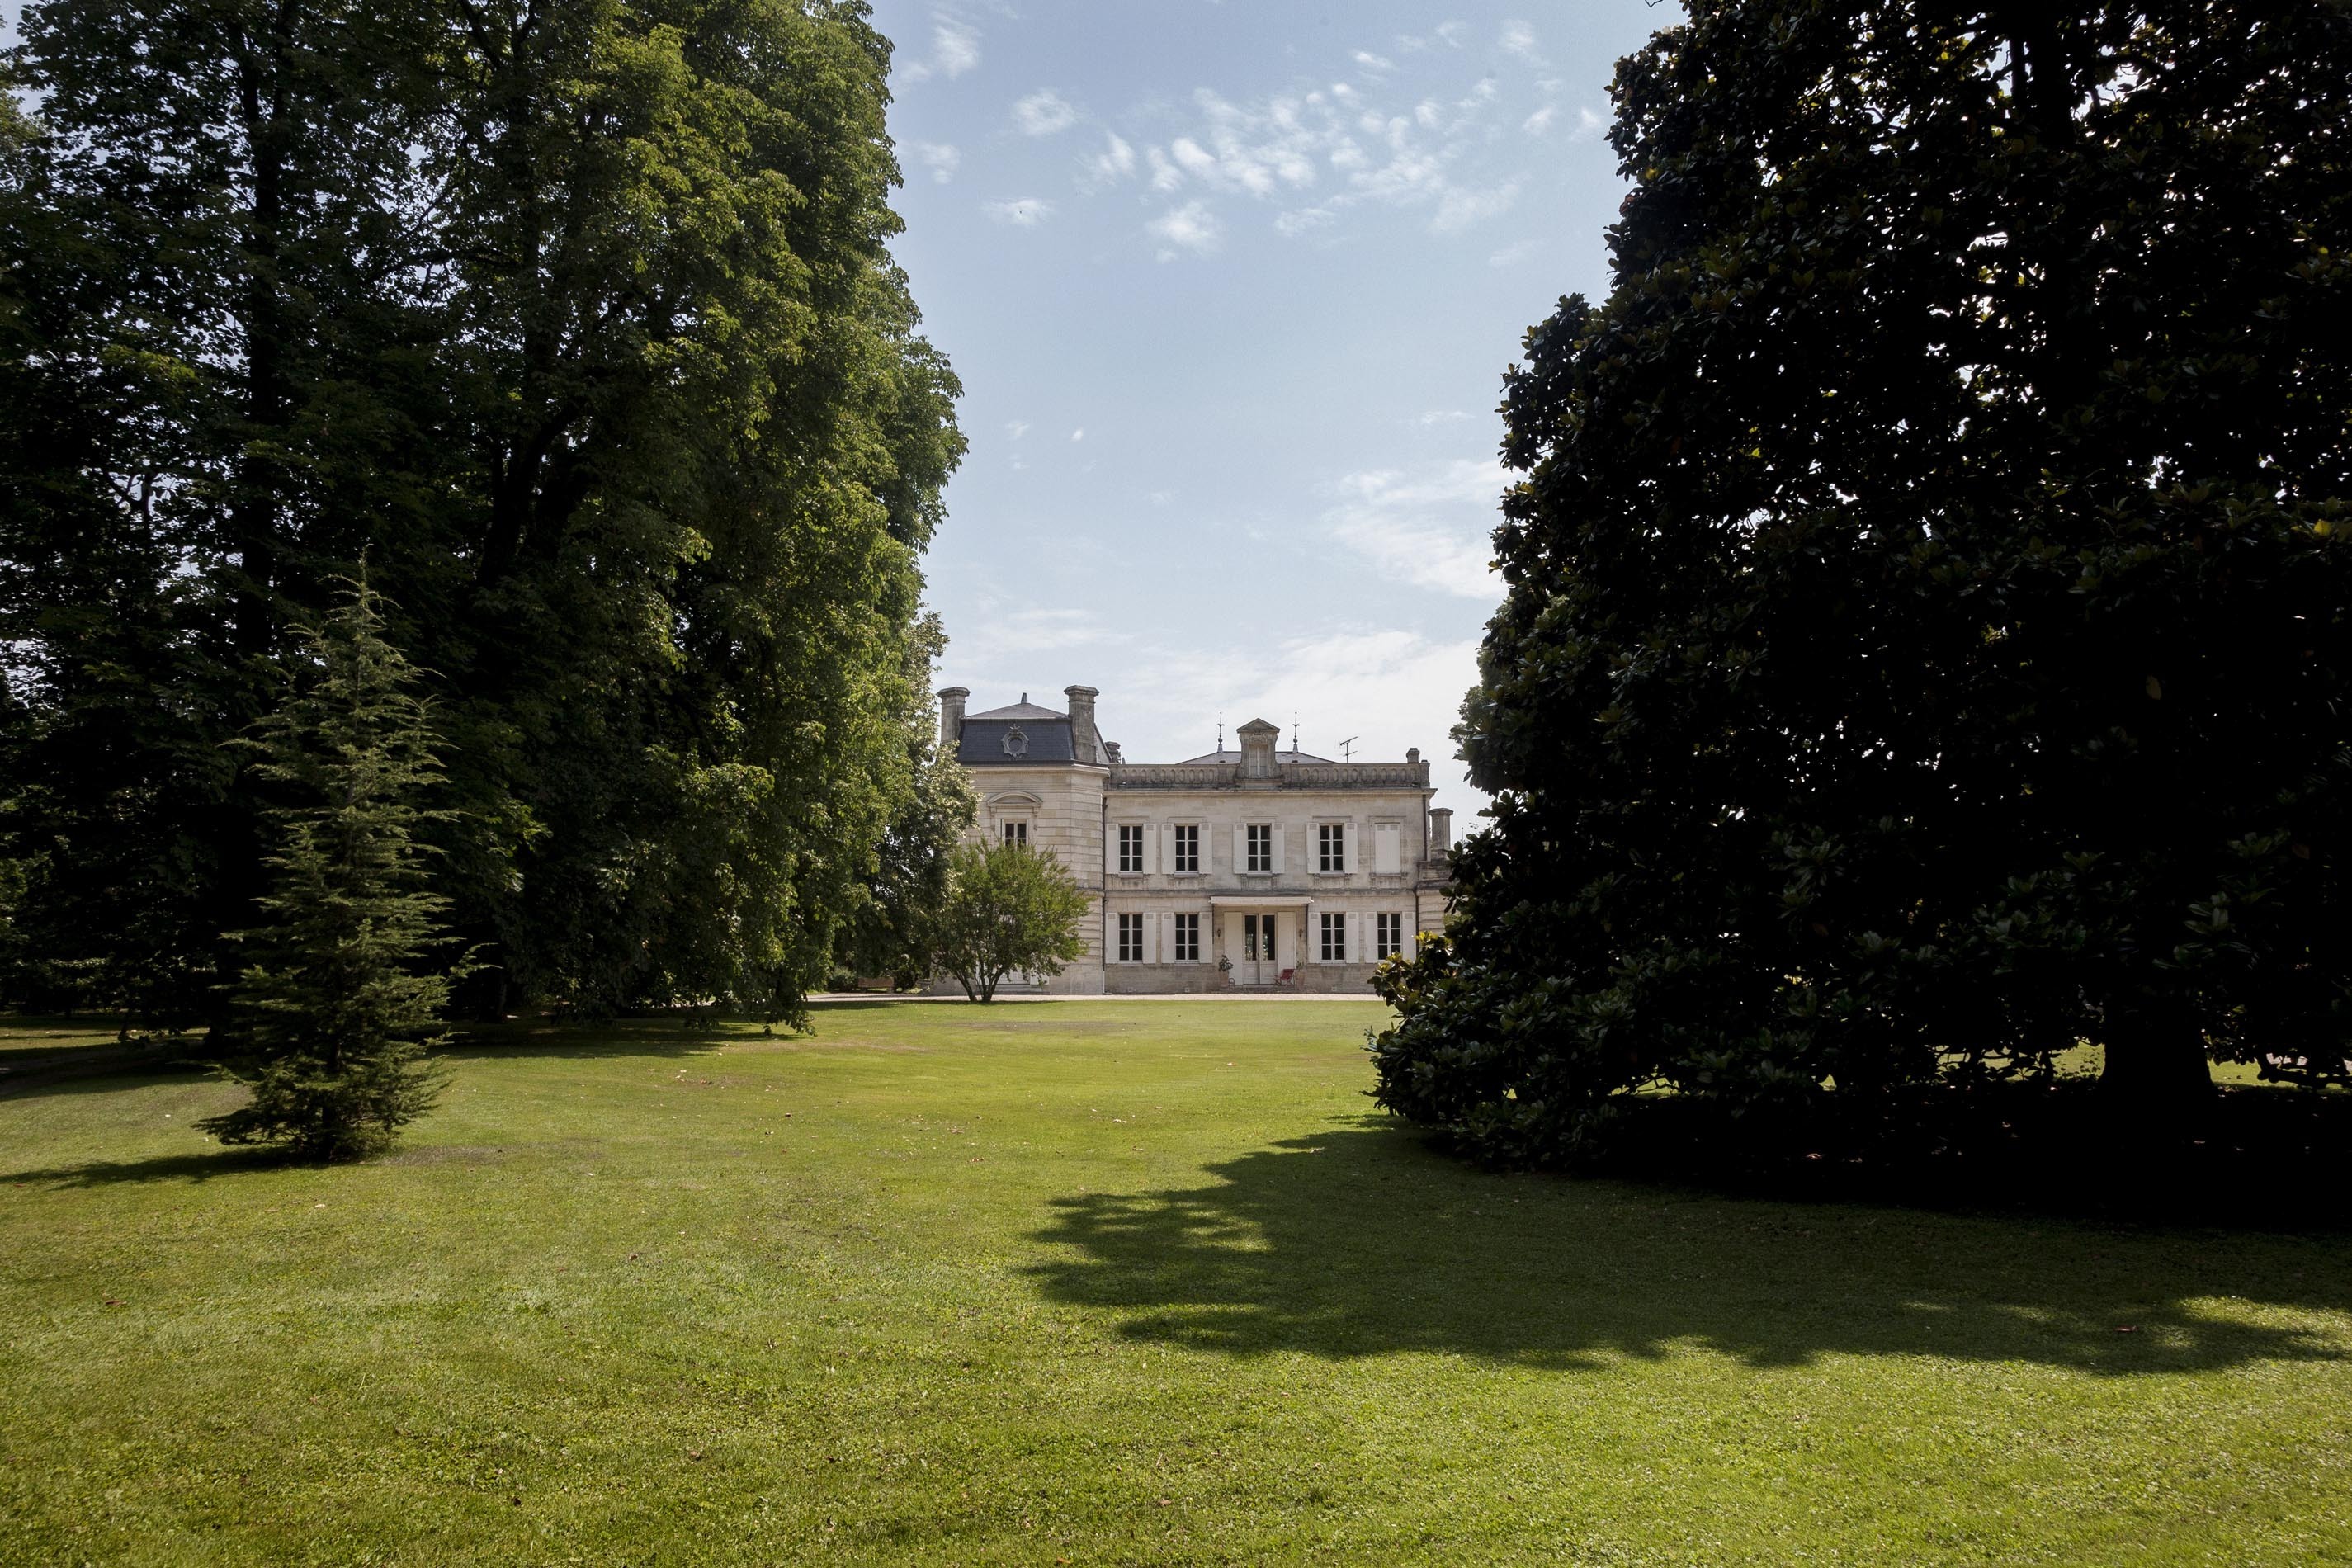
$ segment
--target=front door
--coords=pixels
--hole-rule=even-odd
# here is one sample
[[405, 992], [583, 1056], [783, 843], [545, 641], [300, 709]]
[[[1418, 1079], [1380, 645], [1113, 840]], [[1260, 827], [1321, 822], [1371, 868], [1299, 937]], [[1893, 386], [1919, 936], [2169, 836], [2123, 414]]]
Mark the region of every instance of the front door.
[[1272, 913], [1261, 914], [1244, 915], [1244, 963], [1252, 984], [1269, 984], [1278, 978], [1280, 972], [1276, 931], [1277, 917]]

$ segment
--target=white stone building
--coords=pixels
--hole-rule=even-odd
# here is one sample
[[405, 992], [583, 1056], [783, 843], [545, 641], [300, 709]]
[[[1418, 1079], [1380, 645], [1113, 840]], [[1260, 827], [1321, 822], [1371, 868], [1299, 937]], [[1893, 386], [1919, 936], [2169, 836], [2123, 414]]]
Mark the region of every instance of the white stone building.
[[1439, 928], [1449, 874], [1451, 811], [1431, 807], [1429, 768], [1415, 749], [1401, 763], [1340, 763], [1277, 749], [1278, 728], [1259, 719], [1238, 728], [1240, 747], [1172, 763], [1129, 763], [1096, 729], [1094, 688], [1070, 686], [1066, 712], [1022, 702], [967, 716], [968, 689], [955, 686], [940, 692], [941, 742], [970, 770], [981, 804], [974, 836], [992, 841], [1016, 839], [1055, 856], [1089, 895], [1086, 956], [1035, 988], [1066, 994], [1281, 990], [1360, 994], [1380, 958], [1412, 950], [1419, 931]]

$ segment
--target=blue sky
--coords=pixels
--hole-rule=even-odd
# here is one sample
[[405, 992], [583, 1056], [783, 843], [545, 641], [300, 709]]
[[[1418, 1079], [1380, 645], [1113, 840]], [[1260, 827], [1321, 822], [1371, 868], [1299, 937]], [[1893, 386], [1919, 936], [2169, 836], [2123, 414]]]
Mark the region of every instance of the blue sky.
[[1211, 749], [1217, 718], [1297, 722], [1307, 752], [1393, 760], [1415, 744], [1435, 761], [1442, 804], [1475, 812], [1448, 738], [1499, 583], [1486, 566], [1496, 494], [1499, 379], [1524, 331], [1567, 292], [1606, 293], [1605, 231], [1624, 192], [1602, 132], [1613, 62], [1678, 13], [1638, 0], [1595, 0], [1549, 7], [1024, 0], [1019, 5], [877, 0], [876, 20], [898, 47], [892, 126], [907, 174], [899, 245], [930, 335], [951, 357], [967, 390], [960, 415], [971, 447], [929, 566], [929, 597], [951, 636], [941, 682], [971, 687], [975, 708], [1095, 685], [1103, 731], [1134, 761], [1176, 760]]

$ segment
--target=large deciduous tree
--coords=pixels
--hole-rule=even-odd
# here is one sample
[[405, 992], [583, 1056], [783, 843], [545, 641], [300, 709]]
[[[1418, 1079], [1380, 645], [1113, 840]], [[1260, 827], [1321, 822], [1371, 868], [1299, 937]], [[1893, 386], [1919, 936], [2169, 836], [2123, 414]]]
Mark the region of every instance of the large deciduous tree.
[[396, 611], [390, 635], [429, 675], [450, 747], [440, 881], [486, 961], [471, 1005], [531, 997], [590, 1007], [730, 996], [789, 1014], [826, 964], [835, 923], [914, 786], [899, 716], [929, 683], [911, 665], [924, 551], [959, 454], [952, 374], [919, 334], [906, 280], [890, 258], [887, 51], [858, 0], [458, 0], [381, 8], [340, 0], [131, 0], [121, 6], [30, 5], [15, 67], [38, 98], [38, 125], [0, 149], [0, 630], [16, 654], [5, 855], [29, 869], [16, 924], [89, 994], [181, 1020], [199, 1015], [261, 888], [256, 789], [219, 763], [219, 743], [264, 710], [273, 670], [362, 555]]
[[1520, 472], [1495, 537], [1507, 588], [1459, 732], [1474, 780], [1496, 795], [1492, 825], [1465, 844], [1451, 935], [1397, 981], [1404, 1016], [1376, 1045], [1381, 1101], [1499, 1158], [1552, 1160], [1606, 1152], [1654, 1106], [1735, 1110], [1767, 1141], [1853, 1136], [1937, 1087], [2042, 1070], [2079, 1040], [2104, 1046], [2107, 1094], [2126, 1117], [2175, 1126], [2210, 1092], [2209, 1055], [2291, 1074], [2341, 1072], [2352, 1033], [2352, 931], [2346, 902], [2352, 653], [2352, 10], [2339, 0], [2288, 5], [2179, 0], [2025, 5], [1704, 0], [1619, 68], [1612, 143], [1633, 186], [1610, 237], [1614, 285], [1599, 308], [1572, 298], [1531, 333], [1506, 386], [1507, 462]]

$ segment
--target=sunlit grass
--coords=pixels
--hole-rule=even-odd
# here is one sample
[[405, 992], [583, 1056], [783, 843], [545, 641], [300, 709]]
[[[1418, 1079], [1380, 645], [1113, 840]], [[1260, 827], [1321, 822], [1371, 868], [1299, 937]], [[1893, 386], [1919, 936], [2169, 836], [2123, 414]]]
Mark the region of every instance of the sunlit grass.
[[828, 1007], [813, 1039], [660, 1025], [521, 1031], [462, 1053], [446, 1105], [387, 1160], [340, 1169], [271, 1166], [226, 1154], [188, 1130], [233, 1092], [191, 1074], [63, 1082], [0, 1100], [0, 1563], [2310, 1563], [2352, 1557], [2352, 1253], [2341, 1238], [2094, 1226], [2041, 1219], [1764, 1202], [1460, 1168], [1369, 1111], [1365, 1003], [1101, 1002]]

